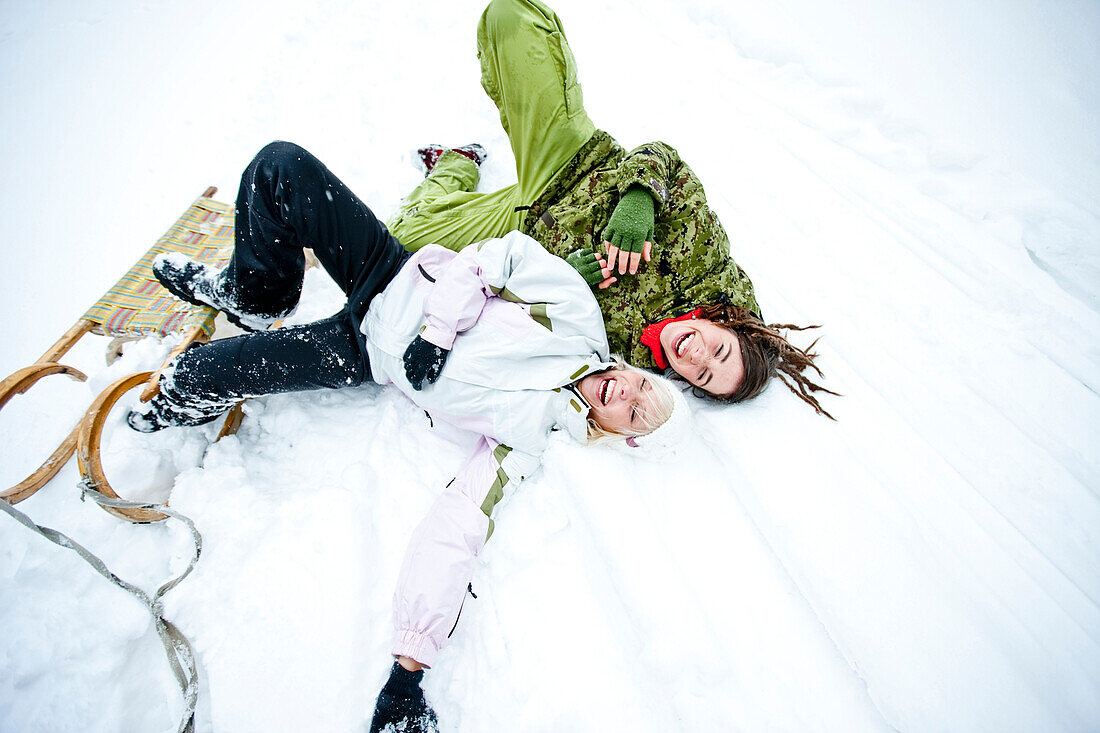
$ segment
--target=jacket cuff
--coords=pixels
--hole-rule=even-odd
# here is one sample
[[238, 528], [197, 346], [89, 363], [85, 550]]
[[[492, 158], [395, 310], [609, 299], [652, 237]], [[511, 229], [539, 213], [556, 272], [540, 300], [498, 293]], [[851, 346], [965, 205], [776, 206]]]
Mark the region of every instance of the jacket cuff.
[[405, 656], [415, 660], [425, 667], [431, 667], [439, 650], [434, 641], [429, 635], [409, 629], [397, 631], [392, 652], [394, 656]]
[[656, 210], [660, 212], [669, 201], [669, 195], [668, 187], [644, 170], [637, 169], [634, 176], [621, 179], [618, 184], [620, 196], [624, 195], [631, 189], [637, 187], [649, 193], [654, 200]]
[[427, 323], [423, 328], [419, 334], [424, 340], [438, 347], [448, 350], [452, 350], [456, 334]]

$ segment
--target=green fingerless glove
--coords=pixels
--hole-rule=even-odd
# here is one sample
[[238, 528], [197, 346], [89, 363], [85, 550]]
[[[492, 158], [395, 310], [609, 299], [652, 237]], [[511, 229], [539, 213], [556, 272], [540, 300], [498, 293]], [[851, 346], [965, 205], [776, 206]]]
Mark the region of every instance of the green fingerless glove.
[[602, 235], [602, 239], [611, 245], [627, 252], [641, 252], [645, 241], [653, 241], [655, 214], [655, 200], [644, 188], [636, 186], [629, 189], [621, 198], [613, 212], [610, 220]]
[[597, 261], [596, 254], [590, 250], [582, 249], [577, 249], [570, 253], [565, 257], [565, 261], [578, 271], [589, 285], [598, 285], [603, 279], [602, 269]]

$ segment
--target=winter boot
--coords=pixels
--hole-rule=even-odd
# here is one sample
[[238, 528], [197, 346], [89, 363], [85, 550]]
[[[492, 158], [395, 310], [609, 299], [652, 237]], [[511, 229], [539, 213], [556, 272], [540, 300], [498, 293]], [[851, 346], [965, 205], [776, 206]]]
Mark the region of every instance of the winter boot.
[[178, 298], [195, 305], [210, 306], [223, 312], [229, 321], [249, 332], [264, 330], [273, 323], [294, 311], [293, 307], [278, 313], [258, 313], [245, 310], [225, 283], [222, 271], [191, 259], [180, 253], [170, 252], [160, 254], [154, 259], [152, 270], [158, 281], [170, 292]]
[[174, 362], [160, 374], [159, 391], [150, 402], [138, 405], [131, 409], [127, 416], [127, 423], [131, 429], [143, 433], [153, 433], [169, 427], [182, 427], [202, 425], [213, 421], [223, 414], [235, 404], [236, 400], [222, 401], [212, 399], [194, 398], [189, 399], [178, 393], [174, 381]]
[[172, 409], [170, 405], [158, 396], [148, 403], [141, 404], [131, 409], [127, 416], [127, 423], [131, 429], [143, 433], [153, 433], [169, 427], [180, 427], [200, 425], [208, 423], [218, 418], [219, 414], [196, 417], [183, 414]]
[[450, 150], [466, 157], [473, 161], [479, 167], [489, 155], [484, 147], [477, 143], [473, 143], [457, 148], [449, 148], [436, 144], [431, 144], [418, 149], [417, 154], [426, 175], [432, 171], [441, 156], [446, 152]]
[[192, 411], [178, 408], [162, 395], [158, 394], [148, 403], [138, 405], [131, 409], [127, 416], [127, 423], [131, 429], [143, 433], [153, 433], [169, 427], [181, 427], [202, 425], [211, 422], [216, 419], [223, 413], [224, 409], [214, 414], [206, 414], [199, 411]]

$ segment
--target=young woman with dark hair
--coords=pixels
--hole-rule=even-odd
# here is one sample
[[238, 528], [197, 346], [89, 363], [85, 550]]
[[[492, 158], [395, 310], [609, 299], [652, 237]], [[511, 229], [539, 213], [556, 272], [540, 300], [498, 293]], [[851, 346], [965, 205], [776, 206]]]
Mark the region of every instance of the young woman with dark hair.
[[[483, 88], [496, 104], [516, 161], [518, 183], [490, 193], [474, 193], [485, 151], [476, 144], [450, 150], [434, 145], [419, 150], [428, 175], [387, 225], [410, 252], [430, 242], [457, 249], [469, 242], [515, 230], [531, 235], [550, 251], [574, 265], [594, 288], [612, 348], [637, 366], [659, 369], [668, 365], [702, 395], [725, 401], [740, 401], [757, 395], [771, 377], [778, 376], [817, 411], [826, 415], [812, 392], [824, 391], [803, 374], [809, 369], [819, 373], [812, 354], [790, 344], [780, 331], [786, 326], [764, 324], [750, 279], [731, 257], [728, 237], [708, 203], [700, 181], [672, 147], [662, 142], [647, 143], [628, 152], [606, 132], [597, 129], [585, 111], [575, 62], [558, 15], [540, 0], [493, 0], [483, 13], [476, 32]], [[665, 331], [677, 318], [693, 322], [673, 327], [678, 340], [671, 344]], [[730, 307], [713, 321], [696, 310]], [[726, 336], [708, 327], [718, 324]]]
[[[752, 399], [763, 391], [772, 377], [777, 376], [797, 395], [818, 413], [833, 419], [813, 394], [818, 391], [834, 395], [838, 394], [812, 382], [803, 372], [811, 369], [821, 376], [821, 371], [814, 362], [817, 354], [811, 353], [816, 340], [805, 350], [793, 345], [782, 335], [781, 330], [806, 330], [817, 326], [802, 327], [791, 324], [767, 324], [747, 309], [731, 305], [714, 305], [701, 308], [695, 324], [712, 324], [734, 334], [740, 354], [742, 366], [740, 383], [729, 392], [706, 391], [709, 384], [700, 384], [709, 378], [705, 364], [693, 365], [690, 358], [679, 358], [676, 367], [666, 370], [666, 375], [683, 379], [694, 376], [693, 389], [696, 395], [704, 394], [713, 400], [734, 403]], [[678, 349], [675, 329], [666, 335], [661, 333], [669, 343], [669, 353], [676, 354]]]

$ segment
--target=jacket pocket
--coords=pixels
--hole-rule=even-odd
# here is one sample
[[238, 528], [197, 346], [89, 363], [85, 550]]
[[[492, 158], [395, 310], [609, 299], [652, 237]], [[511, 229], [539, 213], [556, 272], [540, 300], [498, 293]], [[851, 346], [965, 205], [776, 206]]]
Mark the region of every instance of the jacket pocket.
[[462, 611], [464, 607], [465, 599], [467, 594], [476, 599], [477, 597], [472, 588], [472, 582], [468, 584], [467, 592], [463, 594], [463, 599], [456, 617], [455, 622], [447, 636], [448, 640], [452, 636], [456, 629], [460, 619]]
[[576, 62], [568, 43], [563, 34], [556, 32], [550, 32], [547, 39], [550, 54], [554, 61], [555, 67], [562, 84], [566, 113], [571, 118], [583, 112], [582, 93], [578, 78]]

